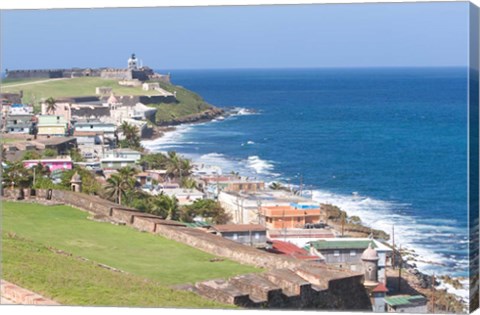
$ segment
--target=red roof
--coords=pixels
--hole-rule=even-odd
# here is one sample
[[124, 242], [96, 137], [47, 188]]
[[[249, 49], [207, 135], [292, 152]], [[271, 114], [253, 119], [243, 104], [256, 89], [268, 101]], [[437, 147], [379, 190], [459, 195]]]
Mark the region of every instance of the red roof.
[[372, 292], [377, 293], [384, 293], [388, 292], [388, 290], [383, 283], [381, 283], [377, 285], [372, 291]]
[[299, 259], [317, 260], [318, 258], [317, 256], [313, 256], [309, 254], [309, 252], [291, 243], [277, 240], [272, 240], [272, 248], [271, 252], [279, 254], [282, 254], [292, 256]]

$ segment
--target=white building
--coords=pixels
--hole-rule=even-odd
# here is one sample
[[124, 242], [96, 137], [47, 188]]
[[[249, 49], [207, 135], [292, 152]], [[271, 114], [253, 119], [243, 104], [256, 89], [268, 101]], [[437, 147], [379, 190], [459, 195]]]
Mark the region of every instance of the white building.
[[260, 213], [260, 206], [286, 206], [292, 203], [304, 203], [313, 202], [309, 199], [293, 195], [289, 192], [280, 190], [264, 190], [262, 191], [240, 192], [231, 192], [221, 191], [218, 195], [218, 200], [227, 213], [231, 215], [233, 223], [240, 224], [244, 224], [257, 223], [261, 222]]

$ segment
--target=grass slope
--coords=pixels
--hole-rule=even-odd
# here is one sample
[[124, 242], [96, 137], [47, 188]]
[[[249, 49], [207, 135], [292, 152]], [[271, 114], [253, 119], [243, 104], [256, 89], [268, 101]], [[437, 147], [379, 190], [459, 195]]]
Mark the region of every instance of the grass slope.
[[[140, 87], [126, 87], [118, 85], [118, 80], [104, 79], [97, 77], [82, 77], [80, 78], [70, 78], [57, 80], [39, 79], [11, 79], [3, 81], [1, 87], [1, 92], [17, 93], [23, 89], [24, 96], [22, 101], [25, 103], [31, 103], [38, 107], [41, 101], [50, 97], [57, 99], [59, 98], [77, 96], [90, 96], [95, 95], [95, 87], [110, 87], [115, 95], [158, 95], [157, 91], [145, 91]], [[164, 89], [170, 92], [176, 92], [177, 103], [171, 104], [164, 103], [148, 105], [157, 108], [156, 121], [168, 122], [175, 119], [190, 115], [199, 113], [212, 107], [197, 94], [182, 87], [160, 82], [160, 86]]]
[[3, 233], [2, 244], [2, 277], [7, 280], [38, 293], [65, 305], [119, 306], [142, 307], [178, 307], [229, 308], [233, 306], [220, 304], [202, 298], [190, 292], [175, 291], [156, 283], [134, 275], [116, 272], [102, 268], [90, 261], [81, 260], [75, 257], [59, 254], [38, 243], [20, 238], [11, 233]]
[[227, 260], [215, 262], [209, 262], [214, 256], [188, 246], [148, 233], [142, 233], [130, 227], [91, 221], [87, 219], [88, 213], [66, 206], [46, 206], [34, 204], [9, 202], [3, 202], [3, 230], [7, 232], [13, 232], [22, 237], [33, 240], [46, 246], [51, 246], [88, 259], [111, 266], [124, 271], [153, 280], [165, 285], [192, 283], [203, 280], [217, 278], [225, 278], [235, 275], [258, 271], [259, 269]]
[[42, 99], [45, 99], [50, 97], [57, 98], [76, 96], [90, 96], [95, 95], [95, 87], [111, 87], [113, 91], [116, 95], [154, 95], [159, 93], [152, 91], [145, 91], [140, 87], [127, 87], [119, 85], [117, 80], [107, 79], [103, 79], [99, 77], [82, 77], [80, 78], [70, 78], [37, 83], [38, 80], [31, 81], [32, 84], [18, 85], [25, 82], [21, 81], [17, 81], [9, 83], [3, 83], [1, 89], [2, 92], [8, 92], [13, 93], [23, 90], [24, 96], [23, 103], [29, 103], [38, 102]]
[[164, 83], [160, 83], [161, 88], [168, 91], [172, 93], [176, 92], [177, 104], [167, 104], [163, 103], [159, 104], [151, 105], [157, 108], [156, 119], [157, 122], [167, 122], [190, 115], [199, 113], [208, 109], [212, 107], [212, 106], [203, 100], [201, 96], [180, 86], [175, 86], [171, 84]]

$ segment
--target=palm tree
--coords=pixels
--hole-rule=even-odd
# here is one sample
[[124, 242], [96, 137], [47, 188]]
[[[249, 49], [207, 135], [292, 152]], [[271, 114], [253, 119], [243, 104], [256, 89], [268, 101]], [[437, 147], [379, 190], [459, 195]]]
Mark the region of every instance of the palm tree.
[[130, 141], [135, 138], [139, 136], [138, 135], [139, 130], [137, 126], [129, 124], [127, 121], [124, 121], [120, 127], [120, 129], [123, 133], [127, 141]]
[[175, 196], [171, 197], [162, 193], [157, 195], [152, 202], [152, 207], [150, 210], [151, 213], [164, 217], [168, 220], [173, 220], [177, 219], [179, 213], [178, 202]]
[[269, 188], [273, 190], [283, 190], [284, 188], [284, 186], [280, 183], [278, 182], [274, 182], [270, 184]]
[[56, 110], [56, 101], [53, 97], [49, 97], [49, 98], [45, 100], [45, 104], [47, 105], [46, 111], [48, 112], [46, 113], [54, 113]]
[[181, 182], [186, 177], [190, 176], [193, 167], [191, 164], [190, 160], [186, 159], [182, 159], [175, 151], [168, 152], [167, 171], [168, 176], [172, 178], [179, 178]]
[[181, 186], [182, 188], [193, 189], [197, 188], [197, 183], [193, 178], [187, 177], [185, 179], [184, 177], [181, 183]]
[[125, 195], [125, 191], [122, 186], [122, 181], [121, 177], [117, 174], [112, 174], [107, 180], [107, 185], [105, 186], [105, 190], [109, 199], [111, 199], [115, 198], [115, 202], [121, 205], [122, 203], [122, 195]]

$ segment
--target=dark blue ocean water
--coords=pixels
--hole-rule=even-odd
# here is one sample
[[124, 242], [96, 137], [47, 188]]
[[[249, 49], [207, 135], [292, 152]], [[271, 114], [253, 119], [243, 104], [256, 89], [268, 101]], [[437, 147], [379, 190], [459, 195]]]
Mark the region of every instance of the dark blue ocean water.
[[442, 264], [416, 263], [425, 271], [466, 276], [467, 263], [467, 70], [462, 68], [384, 68], [380, 69], [311, 69], [171, 71], [173, 83], [181, 85], [198, 93], [210, 103], [220, 107], [231, 106], [255, 110], [256, 114], [237, 115], [221, 121], [192, 126], [184, 126], [160, 140], [145, 144], [153, 150], [175, 150], [202, 162], [221, 165], [227, 170], [239, 170], [245, 175], [298, 185], [302, 182], [304, 190], [310, 190], [315, 200], [337, 204], [351, 215], [359, 215], [366, 224], [391, 232], [394, 224], [397, 244], [415, 249], [420, 259]]

